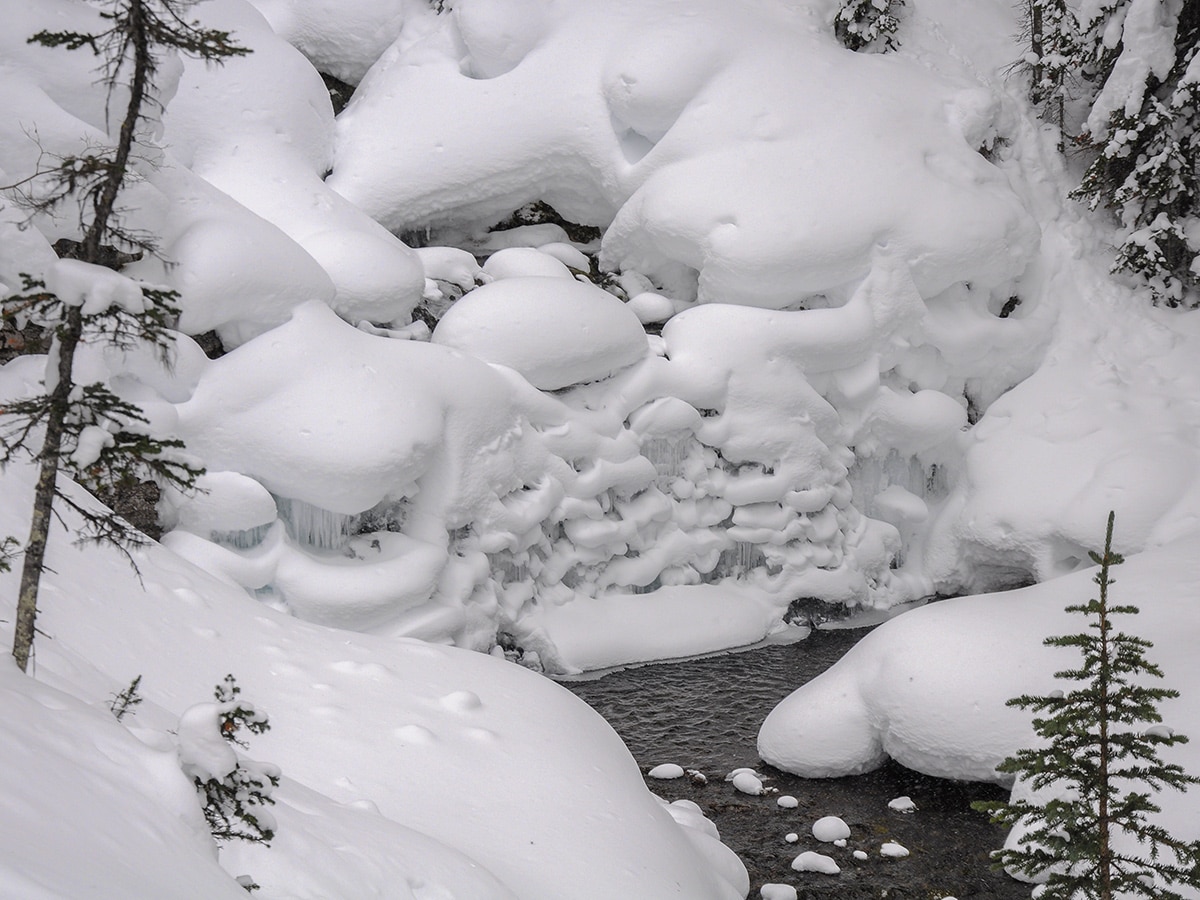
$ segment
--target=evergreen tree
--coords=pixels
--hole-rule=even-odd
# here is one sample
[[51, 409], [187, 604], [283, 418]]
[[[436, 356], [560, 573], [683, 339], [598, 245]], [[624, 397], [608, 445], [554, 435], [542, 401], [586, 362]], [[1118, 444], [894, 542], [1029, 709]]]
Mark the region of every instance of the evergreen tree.
[[[68, 200], [79, 204], [81, 240], [62, 239], [54, 246], [59, 255], [77, 261], [65, 270], [73, 290], [55, 293], [43, 281], [25, 276], [24, 291], [3, 300], [3, 318], [24, 324], [31, 321], [49, 330], [51, 342], [43, 395], [7, 404], [5, 425], [0, 437], [0, 465], [21, 454], [33, 454], [39, 465], [29, 538], [24, 547], [13, 651], [18, 667], [26, 671], [34, 637], [38, 593], [49, 529], [56, 502], [69, 506], [84, 519], [83, 537], [126, 547], [140, 539], [136, 531], [114, 514], [97, 514], [71, 499], [57, 482], [60, 468], [91, 487], [149, 475], [187, 489], [200, 472], [178, 457], [179, 442], [154, 437], [141, 408], [120, 398], [103, 383], [77, 384], [74, 377], [75, 355], [82, 342], [101, 341], [124, 347], [147, 343], [169, 362], [177, 309], [175, 292], [135, 284], [112, 271], [156, 248], [152, 237], [126, 228], [115, 213], [120, 192], [140, 175], [150, 148], [140, 126], [158, 106], [154, 97], [155, 77], [164, 54], [180, 52], [214, 62], [249, 52], [232, 41], [228, 32], [200, 28], [185, 17], [193, 0], [109, 0], [100, 15], [105, 27], [98, 32], [40, 31], [28, 42], [76, 50], [87, 47], [103, 61], [103, 82], [112, 98], [117, 87], [127, 90], [127, 100], [111, 146], [89, 146], [26, 180], [25, 201], [34, 211], [52, 211]], [[40, 434], [40, 450], [33, 449]]]
[[218, 842], [237, 840], [268, 845], [275, 833], [276, 823], [267, 807], [274, 805], [273, 791], [279, 785], [281, 774], [277, 766], [246, 759], [230, 748], [224, 752], [214, 752], [210, 741], [214, 730], [229, 744], [245, 748], [249, 745], [237, 735], [244, 728], [252, 734], [262, 734], [270, 729], [269, 718], [250, 703], [239, 698], [241, 690], [230, 674], [214, 690], [215, 703], [196, 704], [184, 712], [176, 732], [183, 771], [193, 779], [211, 833]]
[[1200, 140], [1197, 136], [1200, 120], [1200, 0], [1165, 5], [1155, 0], [1107, 0], [1098, 5], [1080, 34], [1080, 67], [1095, 96], [1082, 139], [1097, 152], [1074, 195], [1094, 209], [1102, 205], [1115, 211], [1121, 226], [1115, 270], [1138, 274], [1148, 285], [1155, 300], [1170, 306], [1197, 305], [1195, 290], [1200, 284]]
[[899, 45], [895, 35], [899, 27], [899, 17], [906, 0], [843, 0], [834, 20], [835, 34], [844, 46], [853, 51], [871, 50], [875, 49], [884, 52], [897, 49]]
[[[1037, 896], [1042, 900], [1109, 900], [1140, 897], [1150, 900], [1183, 900], [1175, 886], [1200, 887], [1200, 842], [1181, 842], [1146, 818], [1160, 810], [1151, 797], [1164, 788], [1183, 790], [1200, 780], [1159, 757], [1159, 749], [1188, 741], [1160, 725], [1159, 702], [1179, 696], [1177, 690], [1143, 685], [1146, 678], [1162, 678], [1162, 671], [1145, 657], [1150, 641], [1115, 630], [1113, 616], [1138, 614], [1137, 607], [1109, 603], [1110, 569], [1124, 560], [1112, 550], [1114, 515], [1109, 514], [1103, 554], [1089, 554], [1101, 568], [1095, 578], [1100, 596], [1065, 609], [1087, 617], [1089, 632], [1046, 638], [1045, 645], [1076, 649], [1082, 658], [1078, 667], [1057, 672], [1054, 677], [1078, 683], [1079, 687], [1042, 696], [1022, 695], [1007, 704], [1036, 712], [1033, 725], [1044, 746], [1021, 750], [998, 766], [999, 771], [1021, 777], [1035, 792], [1051, 788], [1053, 799], [976, 803], [975, 808], [991, 813], [993, 821], [1010, 826], [1020, 824], [1028, 828], [1021, 844], [992, 854], [1002, 867], [1033, 877], [1049, 876]], [[1143, 851], [1135, 855], [1130, 848], [1135, 844]]]
[[1043, 118], [1058, 127], [1060, 135], [1059, 150], [1065, 149], [1066, 127], [1066, 104], [1073, 81], [1080, 47], [1079, 27], [1075, 15], [1064, 0], [1027, 0], [1025, 12], [1026, 34], [1030, 49], [1022, 61], [1030, 76], [1030, 99], [1040, 110]]

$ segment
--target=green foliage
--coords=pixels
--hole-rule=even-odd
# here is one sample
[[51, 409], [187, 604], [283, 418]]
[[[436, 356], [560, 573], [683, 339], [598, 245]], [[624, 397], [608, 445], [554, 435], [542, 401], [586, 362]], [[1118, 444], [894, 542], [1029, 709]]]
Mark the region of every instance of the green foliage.
[[[237, 766], [222, 778], [192, 777], [202, 800], [204, 815], [214, 838], [218, 841], [240, 840], [255, 843], [269, 844], [275, 833], [275, 822], [266, 807], [274, 804], [273, 789], [279, 785], [280, 773], [275, 766], [239, 758]], [[226, 741], [244, 748], [249, 744], [237, 736], [243, 727], [252, 734], [260, 734], [270, 729], [268, 717], [254, 709], [253, 705], [239, 699], [240, 690], [231, 674], [215, 687], [214, 695], [220, 706], [219, 725], [221, 735]]]
[[19, 541], [11, 535], [0, 539], [0, 573], [11, 571], [11, 561], [16, 554], [19, 547]]
[[1196, 72], [1200, 41], [1200, 0], [1184, 0], [1176, 16], [1163, 10], [1158, 41], [1174, 45], [1175, 59], [1167, 71], [1156, 65], [1134, 93], [1126, 75], [1115, 79], [1115, 88], [1108, 83], [1121, 60], [1125, 45], [1113, 38], [1121, 33], [1130, 0], [1107, 0], [1081, 29], [1075, 63], [1089, 88], [1094, 102], [1112, 88], [1114, 96], [1105, 100], [1104, 113], [1094, 116], [1080, 141], [1096, 153], [1074, 195], [1094, 209], [1101, 205], [1114, 211], [1120, 223], [1115, 271], [1131, 272], [1147, 284], [1156, 303], [1172, 306], [1195, 306], [1200, 301], [1195, 292], [1200, 285], [1200, 187], [1200, 72]]
[[1103, 554], [1089, 554], [1101, 569], [1094, 579], [1099, 586], [1099, 597], [1065, 608], [1088, 619], [1088, 631], [1044, 639], [1047, 646], [1074, 649], [1081, 655], [1078, 666], [1055, 673], [1056, 678], [1077, 683], [1079, 687], [1042, 696], [1022, 694], [1007, 704], [1034, 712], [1033, 728], [1043, 742], [1039, 747], [1020, 750], [997, 767], [1000, 772], [1016, 776], [1044, 799], [972, 804], [998, 823], [1026, 828], [1021, 844], [992, 854], [1000, 866], [1031, 877], [1048, 877], [1039, 900], [1108, 900], [1141, 897], [1150, 900], [1183, 900], [1175, 886], [1200, 887], [1200, 842], [1179, 841], [1147, 818], [1160, 811], [1152, 796], [1166, 788], [1182, 791], [1200, 781], [1176, 764], [1163, 762], [1158, 750], [1188, 741], [1161, 725], [1160, 702], [1180, 696], [1174, 689], [1145, 685], [1146, 679], [1162, 679], [1162, 670], [1144, 656], [1153, 645], [1145, 639], [1116, 630], [1112, 617], [1139, 613], [1135, 606], [1109, 604], [1110, 568], [1124, 561], [1112, 548], [1114, 517], [1110, 512]]
[[1065, 0], [1026, 0], [1025, 17], [1025, 35], [1030, 49], [1017, 68], [1026, 70], [1030, 80], [1029, 94], [1031, 102], [1038, 107], [1043, 118], [1057, 126], [1060, 133], [1060, 149], [1064, 147], [1066, 130], [1065, 107], [1073, 84], [1080, 47], [1077, 21]]
[[244, 728], [252, 734], [262, 734], [270, 729], [268, 718], [263, 714], [257, 712], [251, 704], [245, 704], [237, 698], [241, 690], [232, 674], [228, 674], [214, 690], [214, 698], [224, 707], [221, 716], [221, 733], [224, 738], [244, 748], [248, 747], [248, 743], [236, 737], [237, 732]]
[[[187, 491], [202, 472], [182, 455], [182, 441], [156, 435], [141, 406], [124, 399], [102, 382], [75, 384], [61, 401], [61, 438], [51, 450], [56, 468], [97, 494], [111, 484], [152, 479]], [[82, 343], [99, 343], [121, 350], [147, 344], [169, 365], [175, 338], [170, 326], [178, 315], [177, 292], [141, 285], [141, 307], [133, 309], [118, 303], [101, 310], [77, 310]], [[5, 403], [0, 432], [0, 467], [23, 455], [32, 455], [37, 436], [56, 413], [53, 383], [43, 393]], [[24, 290], [7, 298], [0, 305], [4, 317], [43, 324], [57, 339], [68, 326], [72, 308], [47, 288], [42, 281], [23, 274]], [[58, 507], [72, 509], [82, 522], [77, 531], [78, 542], [106, 543], [125, 549], [146, 542], [144, 536], [122, 519], [78, 501], [56, 481], [53, 498]], [[47, 459], [45, 445], [38, 459]]]
[[883, 52], [897, 49], [899, 43], [895, 37], [900, 23], [900, 12], [905, 4], [905, 0], [843, 0], [834, 20], [835, 35], [844, 46], [853, 51], [876, 50]]
[[113, 696], [109, 704], [109, 708], [119, 723], [125, 716], [135, 711], [135, 708], [143, 702], [139, 689], [142, 676], [138, 674], [127, 687]]
[[[11, 402], [2, 408], [9, 416], [0, 440], [0, 466], [22, 452], [34, 457], [39, 469], [17, 603], [12, 656], [25, 672], [32, 652], [40, 584], [51, 519], [62, 518], [58, 506], [64, 503], [84, 518], [81, 539], [109, 542], [123, 549], [141, 540], [138, 532], [114, 514], [97, 514], [71, 500], [57, 485], [60, 467], [99, 489], [145, 475], [188, 489], [200, 472], [178, 455], [179, 442], [155, 436], [147, 415], [103, 384], [76, 385], [73, 362], [80, 343], [101, 339], [121, 350], [138, 344], [154, 346], [164, 363], [169, 360], [172, 338], [169, 327], [178, 315], [174, 292], [144, 285], [138, 303], [126, 297], [98, 309], [59, 298], [41, 282], [25, 275], [24, 291], [3, 301], [3, 319], [46, 325], [52, 337], [43, 395]], [[156, 247], [155, 236], [129, 228], [118, 213], [117, 199], [130, 184], [144, 177], [157, 152], [138, 125], [162, 108], [156, 93], [156, 78], [162, 59], [181, 53], [216, 63], [249, 52], [231, 40], [229, 32], [202, 28], [187, 18], [193, 0], [99, 0], [102, 29], [92, 32], [42, 30], [27, 42], [74, 51], [86, 47], [102, 59], [101, 80], [111, 99], [118, 86], [128, 91], [111, 146], [86, 145], [80, 152], [56, 157], [43, 152], [35, 172], [7, 188], [32, 214], [55, 214], [68, 199], [78, 204], [79, 240], [64, 238], [54, 245], [60, 256], [115, 270]]]

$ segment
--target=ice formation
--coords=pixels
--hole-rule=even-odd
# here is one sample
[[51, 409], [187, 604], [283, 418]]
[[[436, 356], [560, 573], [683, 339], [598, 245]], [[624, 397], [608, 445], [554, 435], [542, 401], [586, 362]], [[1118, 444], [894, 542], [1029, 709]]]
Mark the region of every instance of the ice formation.
[[928, 313], [904, 262], [883, 253], [840, 305], [808, 311], [707, 304], [672, 317], [650, 349], [637, 320], [611, 294], [570, 279], [516, 275], [473, 290], [449, 310], [430, 345], [389, 339], [345, 326], [316, 303], [295, 308], [292, 321], [204, 366], [190, 399], [178, 406], [180, 434], [211, 471], [232, 486], [238, 474], [262, 485], [275, 502], [274, 516], [260, 493], [254, 518], [237, 528], [205, 526], [214, 495], [178, 500], [170, 546], [252, 590], [267, 590], [298, 615], [340, 627], [445, 638], [485, 650], [502, 634], [544, 666], [567, 671], [653, 657], [662, 649], [630, 643], [626, 628], [610, 645], [604, 620], [619, 609], [624, 623], [684, 616], [674, 655], [752, 642], [778, 626], [797, 596], [850, 605], [891, 605], [932, 591], [917, 554], [905, 554], [948, 491], [954, 441], [967, 418], [962, 401], [922, 384], [921, 365], [902, 377], [907, 358], [937, 353], [924, 343]]

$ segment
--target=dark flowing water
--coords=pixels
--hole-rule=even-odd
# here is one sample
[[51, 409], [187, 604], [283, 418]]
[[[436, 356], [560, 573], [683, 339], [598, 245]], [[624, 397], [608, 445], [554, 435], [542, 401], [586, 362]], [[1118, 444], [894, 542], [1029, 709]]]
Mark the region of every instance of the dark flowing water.
[[[762, 720], [781, 699], [837, 661], [866, 631], [846, 630], [816, 631], [802, 642], [695, 660], [625, 669], [595, 680], [563, 682], [613, 724], [644, 771], [665, 762], [706, 773], [708, 784], [694, 784], [690, 779], [646, 780], [651, 790], [668, 801], [686, 798], [695, 801], [719, 828], [723, 841], [737, 853], [750, 871], [752, 899], [764, 883], [786, 883], [797, 888], [800, 900], [887, 898], [891, 900], [939, 900], [946, 897], [1027, 900], [1031, 889], [989, 869], [988, 852], [1002, 845], [1005, 832], [968, 807], [973, 799], [1004, 799], [1006, 792], [994, 786], [931, 778], [892, 764], [862, 777], [804, 780], [764, 765], [757, 756], [755, 739]], [[756, 797], [739, 793], [723, 779], [733, 768], [754, 767], [779, 794]], [[838, 815], [853, 831], [845, 849], [818, 843], [811, 835], [811, 824], [825, 815]], [[837, 876], [792, 871], [791, 863], [802, 850], [815, 850], [835, 858], [842, 870]], [[884, 841], [895, 841], [911, 851], [906, 859], [883, 858], [878, 850]], [[906, 794], [917, 804], [917, 812], [905, 814], [889, 809], [888, 801]], [[785, 810], [775, 803], [779, 795], [795, 796], [799, 807]], [[867, 860], [855, 860], [853, 850], [867, 852]], [[794, 844], [784, 840], [789, 832], [800, 835]]]

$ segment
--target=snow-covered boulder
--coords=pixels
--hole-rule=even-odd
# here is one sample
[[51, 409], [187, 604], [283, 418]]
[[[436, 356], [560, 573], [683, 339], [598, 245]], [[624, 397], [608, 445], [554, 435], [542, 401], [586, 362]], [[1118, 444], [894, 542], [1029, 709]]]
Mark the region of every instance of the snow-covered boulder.
[[[648, 356], [647, 342], [639, 319], [618, 298], [588, 283], [548, 276], [507, 277], [472, 291], [450, 308], [434, 330], [432, 342], [454, 348], [486, 361], [512, 367], [540, 390], [553, 390], [602, 379]], [[567, 273], [566, 267], [551, 257], [544, 257]]]

